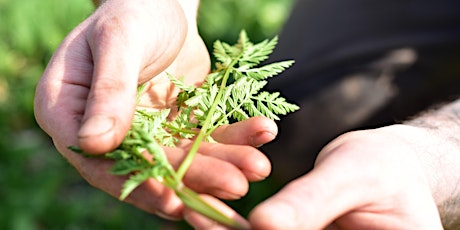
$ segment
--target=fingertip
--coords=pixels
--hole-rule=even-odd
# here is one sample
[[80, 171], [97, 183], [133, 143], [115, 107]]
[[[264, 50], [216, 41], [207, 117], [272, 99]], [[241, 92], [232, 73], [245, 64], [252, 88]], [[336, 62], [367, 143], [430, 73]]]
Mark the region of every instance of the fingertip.
[[270, 160], [266, 157], [262, 155], [258, 155], [252, 154], [254, 155], [248, 155], [246, 162], [248, 162], [242, 165], [245, 166], [242, 170], [248, 180], [252, 182], [259, 181], [263, 180], [264, 179], [270, 175], [272, 167], [271, 164]]
[[275, 139], [276, 135], [277, 137], [278, 129], [277, 124], [272, 120], [265, 117], [257, 116], [259, 117], [254, 117], [248, 120], [248, 122], [251, 122], [254, 128], [251, 129], [257, 130], [259, 130], [249, 137], [249, 144], [255, 147], [259, 147]]
[[[249, 184], [243, 172], [234, 165], [216, 158], [198, 154], [191, 166], [185, 175], [184, 180], [185, 184], [195, 191], [202, 193], [211, 194], [220, 198], [233, 200], [238, 199], [246, 195], [249, 189]], [[172, 162], [178, 162], [179, 155], [169, 154], [168, 159]]]
[[102, 154], [110, 151], [118, 146], [122, 140], [122, 139], [117, 131], [119, 125], [116, 118], [112, 116], [108, 115], [95, 115], [84, 121], [78, 133], [78, 137], [79, 145], [85, 152], [95, 154]]
[[275, 133], [268, 131], [262, 131], [254, 134], [249, 137], [249, 144], [252, 146], [256, 147], [260, 147], [265, 144], [275, 139], [276, 135]]
[[226, 179], [217, 181], [216, 180], [216, 185], [211, 191], [210, 189], [211, 193], [222, 199], [235, 200], [239, 199], [247, 194], [249, 190], [249, 184], [244, 173], [238, 171], [233, 168], [229, 168], [228, 170], [224, 171], [219, 175]]
[[297, 218], [296, 211], [293, 206], [284, 201], [276, 200], [273, 201], [269, 200], [264, 202], [259, 205], [250, 213], [249, 217], [249, 221], [253, 229], [261, 229], [265, 230], [276, 229], [297, 229]]
[[215, 140], [219, 142], [227, 144], [248, 145], [258, 147], [271, 141], [277, 136], [278, 130], [276, 123], [272, 120], [268, 118], [259, 116], [260, 117], [253, 117], [246, 120], [242, 121], [229, 125], [222, 126], [214, 131], [212, 135]]
[[229, 226], [223, 225], [215, 221], [210, 219], [199, 213], [185, 206], [184, 213], [184, 219], [191, 225], [196, 229], [205, 230], [219, 230], [242, 229], [251, 229], [248, 221], [240, 215], [234, 210], [223, 202], [211, 196], [205, 195], [201, 195], [202, 199], [206, 201], [210, 205], [216, 209], [224, 215], [233, 220], [234, 222], [233, 226]]

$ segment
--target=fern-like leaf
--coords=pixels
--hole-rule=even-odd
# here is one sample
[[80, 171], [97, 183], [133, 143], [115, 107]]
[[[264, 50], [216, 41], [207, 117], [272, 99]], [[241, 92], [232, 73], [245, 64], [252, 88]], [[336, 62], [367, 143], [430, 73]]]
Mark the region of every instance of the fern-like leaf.
[[120, 200], [124, 200], [132, 191], [147, 180], [152, 176], [149, 171], [141, 171], [137, 173], [130, 176], [129, 178], [123, 185], [121, 194], [119, 198]]
[[263, 40], [263, 41], [256, 44], [251, 44], [246, 46], [242, 53], [241, 57], [238, 62], [240, 68], [249, 69], [255, 66], [268, 59], [269, 55], [269, 54], [273, 52], [273, 50], [278, 42], [278, 37], [274, 37], [273, 39], [269, 40]]
[[265, 65], [261, 67], [257, 68], [247, 69], [248, 70], [242, 69], [237, 69], [243, 73], [245, 73], [248, 77], [253, 78], [257, 80], [263, 80], [277, 75], [284, 71], [291, 66], [294, 62], [292, 61], [281, 61], [283, 62], [279, 62]]
[[265, 92], [261, 92], [260, 94], [253, 98], [256, 102], [256, 107], [260, 113], [264, 114], [264, 115], [273, 119], [277, 120], [280, 118], [276, 115], [286, 115], [287, 113], [295, 111], [299, 109], [297, 105], [287, 102], [285, 98], [279, 96], [278, 92], [273, 93]]

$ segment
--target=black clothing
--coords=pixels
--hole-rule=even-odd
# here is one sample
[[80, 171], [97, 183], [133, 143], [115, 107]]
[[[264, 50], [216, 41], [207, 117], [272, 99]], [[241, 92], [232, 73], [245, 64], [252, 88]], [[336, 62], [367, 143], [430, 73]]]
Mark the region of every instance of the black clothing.
[[386, 125], [401, 121], [436, 103], [454, 99], [460, 95], [460, 0], [396, 0], [392, 1], [362, 0], [299, 0], [293, 9], [292, 14], [279, 38], [279, 43], [270, 61], [292, 59], [297, 62], [281, 76], [271, 79], [268, 88], [281, 91], [287, 99], [300, 105], [302, 110], [281, 119], [279, 126], [279, 137], [272, 143], [266, 145], [262, 148], [273, 160], [273, 175], [287, 181], [304, 173], [311, 169], [316, 156], [324, 145], [337, 136], [347, 131]]

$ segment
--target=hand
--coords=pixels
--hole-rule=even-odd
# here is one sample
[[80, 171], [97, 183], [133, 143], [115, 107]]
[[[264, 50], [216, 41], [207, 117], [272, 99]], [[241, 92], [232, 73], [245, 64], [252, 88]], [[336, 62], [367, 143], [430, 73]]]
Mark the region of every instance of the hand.
[[[395, 229], [443, 229], [433, 196], [436, 189], [434, 172], [427, 168], [426, 162], [431, 161], [419, 156], [435, 155], [434, 151], [446, 149], [440, 146], [439, 138], [435, 138], [424, 129], [403, 125], [395, 125], [379, 129], [351, 132], [341, 136], [326, 146], [319, 154], [315, 167], [311, 172], [292, 182], [275, 195], [256, 207], [251, 213], [249, 219], [253, 229], [262, 229], [266, 230], [277, 229]], [[200, 230], [221, 229], [223, 228], [196, 213], [186, 213], [186, 220]], [[221, 209], [229, 214], [236, 214], [228, 208], [221, 204]]]
[[331, 229], [442, 229], [439, 215], [433, 198], [427, 173], [419, 153], [424, 150], [422, 146], [435, 144], [434, 139], [425, 133], [423, 129], [402, 125], [396, 125], [378, 129], [353, 132], [343, 135], [332, 142], [323, 149], [319, 155], [315, 167], [311, 172], [292, 182], [277, 194], [254, 209], [250, 216], [250, 221], [255, 229], [323, 229], [327, 227]]
[[[68, 150], [67, 146], [78, 145], [87, 152], [96, 154], [110, 151], [122, 141], [131, 123], [136, 101], [136, 90], [139, 83], [148, 82], [147, 92], [141, 100], [142, 105], [161, 109], [173, 106], [174, 96], [174, 88], [164, 76], [165, 71], [177, 76], [185, 76], [188, 83], [198, 85], [209, 71], [209, 56], [196, 28], [193, 1], [158, 0], [154, 1], [136, 0], [108, 0], [67, 36], [55, 53], [37, 87], [35, 101], [35, 115], [38, 123], [51, 137], [60, 153], [73, 165], [90, 184], [118, 198], [124, 178], [108, 175], [107, 170], [111, 165], [110, 161], [84, 158]], [[261, 117], [216, 130], [214, 138], [222, 144], [204, 144], [184, 179], [186, 185], [199, 192], [226, 199], [238, 198], [247, 192], [247, 180], [257, 180], [266, 176], [270, 170], [270, 164], [264, 155], [249, 144], [259, 145], [270, 141], [276, 134], [276, 124]], [[182, 204], [169, 189], [152, 180], [143, 185], [128, 197], [127, 201], [144, 210], [173, 218], [182, 218]], [[174, 165], [178, 165], [186, 152], [187, 144], [180, 148], [167, 150], [168, 156]]]
[[160, 108], [168, 107], [174, 99], [172, 92], [173, 88], [163, 73], [165, 71], [177, 76], [185, 75], [188, 83], [200, 83], [209, 71], [209, 56], [203, 43], [196, 30], [195, 22], [186, 15], [177, 1], [164, 0], [154, 1], [132, 0], [134, 1], [109, 0], [69, 34], [56, 51], [37, 87], [35, 105], [36, 118], [41, 127], [52, 137], [59, 148], [78, 143], [81, 148], [90, 153], [104, 153], [116, 147], [122, 140], [131, 123], [136, 101], [136, 89], [139, 83], [148, 82], [150, 89], [142, 100], [142, 105]]

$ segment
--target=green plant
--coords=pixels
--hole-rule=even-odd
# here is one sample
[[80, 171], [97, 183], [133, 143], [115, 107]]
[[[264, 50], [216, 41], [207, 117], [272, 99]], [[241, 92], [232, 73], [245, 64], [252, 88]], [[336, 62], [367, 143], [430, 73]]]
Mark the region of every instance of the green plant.
[[[277, 75], [293, 64], [293, 60], [273, 63], [258, 67], [260, 63], [267, 59], [277, 43], [277, 37], [254, 44], [249, 39], [246, 33], [242, 31], [236, 44], [232, 46], [226, 43], [218, 41], [214, 42], [214, 55], [217, 61], [215, 70], [207, 76], [204, 83], [199, 87], [187, 85], [181, 80], [169, 75], [171, 82], [181, 90], [177, 97], [178, 113], [174, 120], [168, 120], [171, 109], [157, 111], [146, 108], [137, 108], [131, 128], [121, 145], [113, 151], [102, 156], [116, 161], [110, 171], [116, 175], [130, 175], [123, 187], [120, 199], [124, 199], [138, 186], [148, 179], [153, 178], [175, 191], [176, 195], [189, 207], [206, 216], [223, 224], [237, 228], [242, 228], [236, 222], [221, 213], [201, 199], [197, 194], [182, 183], [183, 178], [194, 158], [202, 141], [213, 141], [210, 135], [219, 126], [242, 120], [255, 116], [264, 116], [278, 121], [280, 115], [285, 115], [298, 109], [296, 105], [289, 103], [277, 92], [272, 93], [262, 90], [267, 83], [266, 79]], [[176, 172], [168, 161], [162, 146], [174, 147], [179, 140], [195, 138], [190, 150]], [[78, 147], [70, 147], [73, 151], [83, 153]], [[152, 159], [146, 158], [145, 151], [152, 155]], [[141, 85], [138, 95], [143, 94]], [[92, 155], [82, 153], [86, 156]]]

